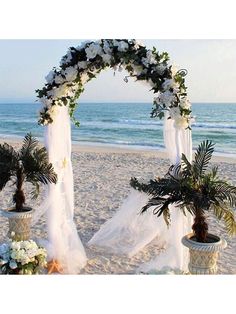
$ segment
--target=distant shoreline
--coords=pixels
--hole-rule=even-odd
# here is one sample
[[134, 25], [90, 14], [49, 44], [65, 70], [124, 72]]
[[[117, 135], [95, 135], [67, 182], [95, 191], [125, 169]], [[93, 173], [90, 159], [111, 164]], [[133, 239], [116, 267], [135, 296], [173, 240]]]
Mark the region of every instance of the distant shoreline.
[[[140, 154], [146, 154], [150, 156], [154, 156], [158, 158], [168, 159], [167, 154], [164, 149], [157, 149], [154, 147], [153, 149], [148, 147], [147, 148], [143, 147], [139, 147], [124, 145], [102, 144], [98, 143], [80, 142], [72, 142], [72, 152], [80, 152], [109, 153]], [[214, 153], [212, 160], [214, 162], [224, 162], [234, 164], [236, 164], [236, 156], [232, 154], [226, 154]], [[19, 138], [7, 137], [0, 137], [0, 144], [6, 142], [12, 145], [19, 145], [22, 141], [23, 137]], [[42, 144], [42, 140], [39, 140]]]

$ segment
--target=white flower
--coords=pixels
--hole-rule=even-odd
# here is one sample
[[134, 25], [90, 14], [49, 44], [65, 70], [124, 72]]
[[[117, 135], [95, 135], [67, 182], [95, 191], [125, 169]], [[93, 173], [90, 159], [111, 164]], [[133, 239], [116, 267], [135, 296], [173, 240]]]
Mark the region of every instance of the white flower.
[[155, 56], [152, 52], [151, 50], [148, 50], [146, 54], [146, 58], [143, 57], [142, 59], [142, 63], [147, 67], [151, 64], [156, 64], [157, 62], [155, 58]]
[[168, 90], [171, 88], [176, 92], [179, 91], [179, 84], [173, 79], [166, 79], [162, 85], [163, 89]]
[[47, 98], [48, 97], [42, 96], [44, 97], [40, 98], [40, 102], [46, 107], [47, 107], [47, 108], [51, 106], [52, 102], [52, 100]]
[[109, 42], [108, 41], [104, 41], [103, 48], [103, 49], [106, 54], [111, 54], [112, 50], [110, 47]]
[[91, 43], [90, 46], [85, 49], [86, 55], [88, 59], [92, 59], [96, 57], [96, 56], [101, 54], [102, 53], [102, 49], [101, 46], [95, 43]]
[[[58, 106], [55, 105], [51, 106], [51, 107], [48, 111], [49, 114], [52, 119], [54, 120], [57, 115], [59, 111], [59, 110]], [[29, 246], [26, 248], [28, 249], [32, 248], [31, 247], [29, 243]]]
[[124, 42], [125, 41], [120, 41], [118, 44], [118, 51], [122, 52], [127, 50], [129, 47], [128, 43]]
[[143, 69], [144, 68], [140, 65], [132, 65], [133, 71], [134, 69], [134, 74], [139, 75], [142, 73]]
[[161, 63], [161, 65], [160, 63], [157, 67], [156, 65], [156, 70], [159, 75], [162, 75], [166, 69], [166, 66], [165, 65]]
[[55, 73], [52, 69], [45, 78], [47, 82], [47, 83], [51, 84], [53, 82], [55, 75]]
[[87, 64], [89, 64], [85, 61], [81, 61], [77, 63], [79, 69], [86, 69], [87, 68]]
[[1, 245], [0, 246], [0, 255], [5, 254], [9, 249], [8, 245], [4, 243]]
[[68, 50], [67, 54], [62, 58], [60, 62], [60, 66], [64, 65], [65, 63], [69, 63], [72, 59], [72, 55], [71, 50]]
[[54, 79], [55, 83], [57, 84], [61, 84], [65, 82], [65, 79], [60, 75], [56, 75]]
[[67, 94], [68, 88], [69, 87], [65, 84], [62, 85], [58, 87], [55, 87], [47, 92], [48, 96], [51, 96], [52, 98], [53, 99], [60, 98], [64, 96], [64, 98]]
[[182, 128], [186, 129], [187, 128], [189, 124], [188, 123], [188, 119], [186, 117], [182, 116], [177, 116], [174, 121], [175, 121], [174, 123], [174, 127], [178, 128]]
[[144, 46], [142, 42], [137, 40], [134, 40], [133, 42], [135, 50], [136, 49], [140, 48], [138, 47], [143, 47]]
[[172, 107], [171, 109], [170, 107], [169, 113], [171, 118], [174, 119], [181, 117], [180, 108], [178, 107]]
[[13, 260], [11, 260], [9, 264], [9, 267], [12, 269], [16, 269], [18, 267], [16, 262]]
[[16, 241], [13, 241], [11, 244], [11, 249], [16, 250], [20, 250], [21, 246], [20, 242]]
[[107, 54], [102, 54], [101, 56], [104, 62], [110, 64], [111, 58], [112, 58], [111, 55]]
[[63, 73], [65, 76], [67, 81], [70, 82], [76, 79], [78, 72], [77, 68], [75, 67], [69, 66], [71, 67], [66, 68]]
[[87, 73], [83, 73], [80, 78], [80, 80], [83, 86], [89, 79], [89, 75], [88, 77]]
[[165, 106], [170, 106], [175, 99], [175, 95], [169, 91], [166, 91], [162, 93], [161, 92], [158, 98], [160, 103], [167, 105]]
[[184, 109], [190, 109], [191, 105], [190, 101], [185, 97], [181, 99], [180, 102], [180, 106]]

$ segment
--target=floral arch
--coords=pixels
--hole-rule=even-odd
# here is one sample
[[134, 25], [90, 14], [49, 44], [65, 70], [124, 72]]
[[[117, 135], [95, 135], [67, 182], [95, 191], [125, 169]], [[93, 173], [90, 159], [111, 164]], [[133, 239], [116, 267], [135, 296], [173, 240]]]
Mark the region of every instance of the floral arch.
[[[191, 153], [191, 145], [183, 146], [181, 140], [190, 139], [191, 107], [186, 92], [185, 80], [186, 70], [178, 70], [173, 66], [168, 64], [169, 58], [167, 52], [159, 53], [154, 47], [151, 51], [135, 40], [115, 39], [103, 39], [98, 41], [86, 42], [75, 48], [71, 46], [66, 55], [62, 57], [59, 68], [53, 68], [46, 77], [47, 82], [43, 88], [36, 91], [39, 99], [43, 106], [40, 112], [39, 123], [45, 126], [45, 144], [47, 148], [50, 161], [58, 175], [58, 181], [56, 185], [49, 185], [48, 194], [35, 221], [43, 212], [47, 212], [48, 237], [49, 241], [48, 247], [49, 257], [60, 262], [65, 273], [77, 273], [86, 263], [86, 254], [77, 233], [76, 227], [73, 221], [74, 206], [73, 175], [71, 160], [71, 133], [70, 118], [78, 127], [79, 123], [75, 118], [74, 113], [77, 105], [76, 101], [84, 90], [84, 85], [99, 74], [103, 70], [109, 68], [127, 70], [130, 76], [134, 77], [138, 81], [145, 81], [150, 85], [150, 89], [154, 94], [153, 107], [151, 117], [165, 118], [167, 127], [166, 134], [166, 148], [171, 150], [170, 157], [172, 163], [176, 162], [185, 148]], [[174, 138], [175, 144], [169, 139]]]

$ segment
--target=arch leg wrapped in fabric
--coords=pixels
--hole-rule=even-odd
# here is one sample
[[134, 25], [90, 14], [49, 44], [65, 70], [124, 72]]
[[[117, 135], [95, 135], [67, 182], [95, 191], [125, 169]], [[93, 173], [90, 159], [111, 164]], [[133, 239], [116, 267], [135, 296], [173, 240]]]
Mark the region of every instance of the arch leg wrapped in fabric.
[[[192, 218], [188, 214], [185, 218], [176, 205], [172, 205], [171, 210], [172, 223], [169, 229], [167, 227], [163, 218], [154, 216], [151, 207], [146, 214], [140, 215], [141, 208], [148, 202], [148, 196], [144, 193], [131, 189], [129, 196], [125, 200], [114, 216], [104, 224], [92, 238], [88, 244], [104, 247], [111, 252], [118, 254], [125, 254], [130, 257], [140, 251], [156, 237], [158, 237], [160, 244], [166, 243], [166, 249], [153, 260], [141, 266], [138, 270], [147, 272], [155, 270], [156, 271], [173, 270], [174, 272], [187, 271], [188, 257], [186, 248], [181, 244], [181, 240], [184, 235], [191, 230]], [[174, 126], [174, 121], [168, 118], [166, 113], [164, 127], [164, 138], [167, 151], [172, 164], [179, 164], [183, 152], [191, 161], [192, 153], [192, 146], [191, 131], [188, 129], [179, 129]]]

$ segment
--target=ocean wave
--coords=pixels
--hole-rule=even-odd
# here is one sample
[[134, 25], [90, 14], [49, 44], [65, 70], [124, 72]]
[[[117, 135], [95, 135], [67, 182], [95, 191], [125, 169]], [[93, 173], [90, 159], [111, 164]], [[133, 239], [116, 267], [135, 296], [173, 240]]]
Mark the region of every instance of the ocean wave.
[[214, 125], [213, 122], [209, 123], [195, 123], [191, 126], [194, 128], [198, 128], [215, 129], [236, 129], [236, 126], [235, 125], [227, 124], [221, 124], [221, 123], [219, 124], [215, 122], [214, 121]]

